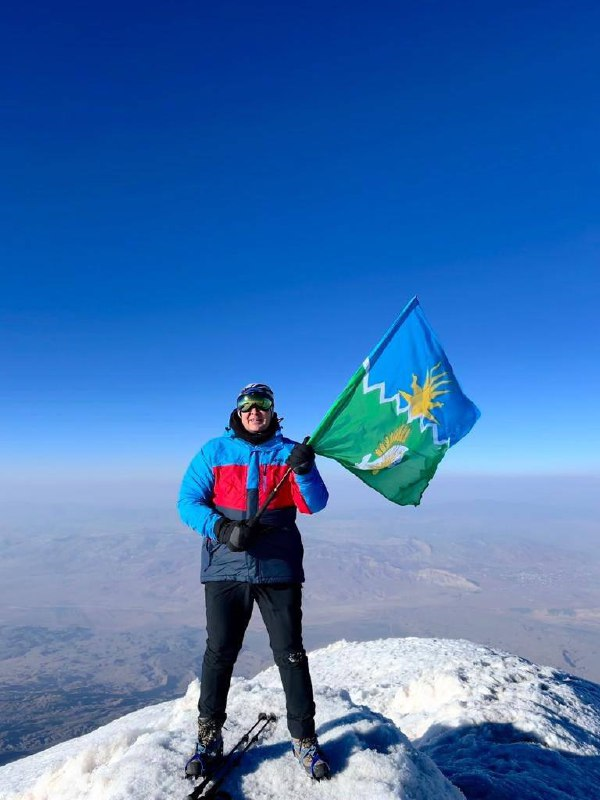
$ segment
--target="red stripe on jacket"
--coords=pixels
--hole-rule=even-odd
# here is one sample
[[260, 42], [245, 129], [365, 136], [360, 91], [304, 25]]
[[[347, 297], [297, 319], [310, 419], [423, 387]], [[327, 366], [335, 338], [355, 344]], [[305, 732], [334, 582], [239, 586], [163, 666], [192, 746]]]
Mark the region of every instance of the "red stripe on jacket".
[[[287, 507], [297, 507], [300, 512], [305, 513], [311, 513], [311, 512], [304, 499], [297, 483], [293, 472], [291, 472], [282, 485], [278, 492], [268, 506], [269, 510]], [[263, 503], [272, 489], [283, 477], [289, 468], [285, 465], [272, 465], [268, 467], [267, 481], [263, 481], [262, 474], [259, 496], [259, 506]], [[263, 488], [266, 484], [268, 488]]]
[[[215, 506], [245, 511], [247, 506], [247, 481], [248, 467], [244, 465], [226, 465], [213, 467], [214, 481], [213, 495], [212, 499]], [[269, 510], [291, 507], [297, 507], [300, 512], [310, 514], [311, 510], [306, 503], [292, 471], [268, 506]], [[260, 467], [259, 494], [259, 507], [264, 503], [269, 494], [287, 472], [289, 468], [285, 465], [264, 465]]]
[[213, 495], [212, 499], [215, 506], [245, 511], [247, 503], [247, 479], [248, 467], [244, 465], [213, 466], [214, 482]]

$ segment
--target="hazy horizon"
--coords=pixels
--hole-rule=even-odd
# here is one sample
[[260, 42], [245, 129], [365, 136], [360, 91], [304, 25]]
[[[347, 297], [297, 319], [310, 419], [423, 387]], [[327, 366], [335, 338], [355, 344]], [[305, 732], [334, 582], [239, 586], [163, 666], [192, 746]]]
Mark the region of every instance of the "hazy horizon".
[[[418, 508], [398, 507], [384, 500], [350, 474], [329, 475], [331, 499], [328, 509], [313, 517], [298, 515], [305, 545], [304, 633], [308, 650], [342, 639], [361, 640], [392, 636], [467, 638], [600, 682], [600, 561], [597, 544], [597, 520], [600, 514], [600, 480], [595, 477], [456, 476], [439, 472]], [[0, 626], [1, 632], [0, 735], [8, 760], [60, 741], [149, 702], [176, 697], [199, 671], [204, 645], [203, 592], [199, 580], [201, 538], [178, 520], [175, 502], [178, 481], [136, 488], [121, 484], [121, 494], [82, 480], [80, 489], [67, 498], [58, 492], [0, 501]], [[254, 615], [236, 671], [249, 677], [271, 662], [268, 641], [260, 619]]]

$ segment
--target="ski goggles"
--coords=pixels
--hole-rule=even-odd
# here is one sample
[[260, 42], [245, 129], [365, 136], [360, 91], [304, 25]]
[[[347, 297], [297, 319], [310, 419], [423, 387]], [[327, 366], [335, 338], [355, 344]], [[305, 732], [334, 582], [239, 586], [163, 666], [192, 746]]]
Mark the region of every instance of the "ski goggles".
[[255, 407], [263, 411], [267, 411], [273, 408], [273, 402], [271, 398], [259, 395], [241, 395], [237, 401], [237, 410], [245, 413], [249, 412], [251, 408]]

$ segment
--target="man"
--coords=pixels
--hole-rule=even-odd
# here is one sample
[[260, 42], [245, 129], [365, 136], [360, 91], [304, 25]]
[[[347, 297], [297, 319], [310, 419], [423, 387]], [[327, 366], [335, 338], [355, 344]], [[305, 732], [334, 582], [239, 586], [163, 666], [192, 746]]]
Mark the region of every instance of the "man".
[[[315, 707], [308, 663], [302, 640], [301, 586], [304, 580], [302, 539], [295, 522], [297, 509], [306, 514], [321, 511], [328, 501], [328, 492], [315, 465], [315, 453], [309, 445], [296, 443], [283, 437], [275, 410], [273, 392], [266, 384], [248, 384], [240, 393], [224, 435], [208, 442], [193, 459], [183, 479], [178, 503], [181, 520], [203, 536], [201, 581], [205, 584], [207, 640], [202, 670], [196, 751], [185, 767], [189, 776], [204, 775], [221, 756], [223, 747], [221, 729], [226, 717], [226, 705], [232, 672], [256, 601], [267, 629], [275, 661], [279, 669], [286, 700], [288, 729], [292, 738], [293, 754], [311, 777], [321, 779], [329, 776], [329, 769], [318, 746], [314, 723]], [[252, 525], [256, 513], [285, 474], [289, 473], [259, 520]]]

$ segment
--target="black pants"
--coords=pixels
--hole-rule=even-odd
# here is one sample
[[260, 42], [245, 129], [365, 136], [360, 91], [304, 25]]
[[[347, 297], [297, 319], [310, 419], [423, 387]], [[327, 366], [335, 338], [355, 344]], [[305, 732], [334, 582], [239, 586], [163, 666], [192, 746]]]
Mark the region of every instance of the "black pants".
[[279, 670], [286, 698], [288, 730], [293, 738], [304, 738], [315, 734], [314, 721], [315, 707], [308, 663], [302, 640], [301, 584], [253, 584], [231, 581], [205, 583], [207, 627], [208, 636], [202, 669], [200, 701], [198, 705], [200, 716], [212, 718], [222, 724], [226, 718], [226, 704], [233, 669], [256, 601], [267, 629], [275, 662]]

